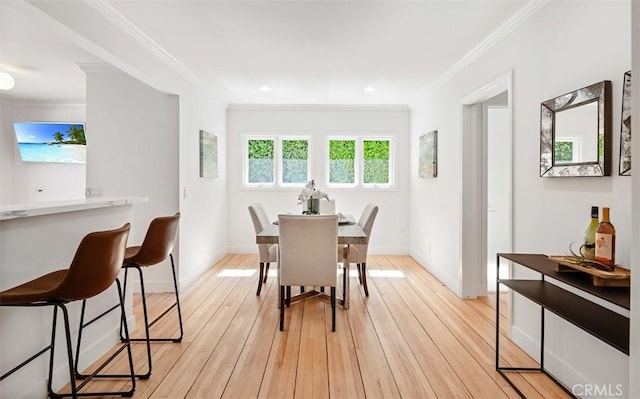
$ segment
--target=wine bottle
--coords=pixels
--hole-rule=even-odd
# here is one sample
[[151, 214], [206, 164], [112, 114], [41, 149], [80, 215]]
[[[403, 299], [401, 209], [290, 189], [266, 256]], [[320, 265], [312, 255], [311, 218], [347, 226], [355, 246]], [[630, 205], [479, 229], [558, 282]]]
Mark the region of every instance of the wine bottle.
[[602, 220], [598, 225], [595, 236], [596, 241], [595, 256], [595, 260], [607, 266], [612, 271], [615, 267], [615, 237], [616, 235], [614, 226], [610, 222], [610, 211], [608, 207], [603, 207]]
[[596, 206], [591, 206], [591, 220], [585, 232], [584, 239], [584, 244], [582, 248], [581, 253], [584, 257], [591, 260], [595, 260], [595, 253], [596, 231], [598, 227], [599, 223], [599, 208]]

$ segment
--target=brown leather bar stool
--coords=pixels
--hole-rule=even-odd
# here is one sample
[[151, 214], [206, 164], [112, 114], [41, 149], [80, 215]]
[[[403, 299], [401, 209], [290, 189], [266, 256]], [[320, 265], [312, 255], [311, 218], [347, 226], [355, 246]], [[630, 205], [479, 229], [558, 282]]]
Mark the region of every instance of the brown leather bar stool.
[[[183, 325], [181, 313], [175, 266], [172, 252], [177, 235], [180, 213], [178, 212], [174, 216], [158, 217], [151, 221], [141, 246], [127, 247], [123, 264], [125, 271], [124, 291], [126, 292], [128, 270], [134, 268], [139, 272], [145, 331], [145, 338], [132, 338], [131, 341], [145, 341], [147, 346], [148, 372], [137, 376], [144, 379], [149, 377], [152, 371], [151, 348], [150, 342], [181, 342], [183, 335]], [[175, 296], [175, 302], [149, 323], [148, 317], [143, 275], [142, 269], [159, 264], [168, 258], [171, 262]], [[150, 328], [176, 306], [180, 332], [177, 337], [157, 338], [150, 338]]]
[[[137, 270], [139, 274], [142, 300], [145, 332], [145, 338], [126, 338], [121, 328], [121, 341], [143, 341], [147, 343], [147, 372], [134, 374], [137, 378], [148, 379], [152, 371], [151, 348], [150, 343], [155, 341], [166, 342], [181, 342], [183, 335], [183, 327], [174, 261], [172, 253], [178, 229], [180, 214], [179, 212], [172, 216], [158, 217], [151, 221], [141, 246], [127, 247], [122, 265], [125, 272], [123, 288], [123, 299], [127, 289], [128, 273], [129, 269], [133, 268]], [[171, 263], [176, 301], [153, 320], [149, 323], [148, 316], [146, 298], [142, 268], [159, 264], [169, 257]], [[176, 337], [164, 338], [150, 338], [150, 328], [174, 307], [177, 307], [180, 334]], [[84, 324], [84, 305], [82, 309], [78, 346], [79, 348], [83, 329], [116, 308], [116, 305]], [[76, 373], [80, 375], [77, 365], [78, 359], [76, 357]]]
[[[76, 398], [87, 396], [132, 396], [135, 389], [135, 379], [133, 361], [130, 345], [121, 286], [117, 278], [124, 258], [126, 242], [130, 228], [128, 223], [119, 229], [90, 233], [83, 238], [77, 249], [73, 260], [69, 268], [55, 271], [0, 293], [0, 306], [36, 307], [53, 306], [53, 319], [50, 345], [38, 354], [44, 353], [50, 348], [48, 391], [51, 398], [70, 397]], [[74, 301], [89, 299], [101, 293], [110, 287], [115, 280], [117, 284], [121, 313], [121, 325], [124, 332], [124, 343], [99, 367], [80, 384], [77, 384], [74, 366], [67, 304]], [[62, 313], [65, 330], [71, 392], [59, 394], [52, 390], [53, 366], [55, 350], [57, 315], [59, 309]], [[130, 390], [113, 392], [78, 392], [93, 378], [112, 378], [126, 377], [131, 379]], [[130, 374], [99, 374], [123, 349], [127, 350]], [[35, 355], [1, 377], [4, 379], [36, 357]]]

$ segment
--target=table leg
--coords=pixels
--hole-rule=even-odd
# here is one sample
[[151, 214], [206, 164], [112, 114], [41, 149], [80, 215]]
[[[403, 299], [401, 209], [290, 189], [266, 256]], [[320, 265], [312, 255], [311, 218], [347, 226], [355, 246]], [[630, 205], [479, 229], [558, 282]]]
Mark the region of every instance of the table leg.
[[349, 244], [344, 247], [343, 254], [343, 305], [344, 309], [349, 309], [349, 287], [350, 283], [349, 268], [348, 256]]

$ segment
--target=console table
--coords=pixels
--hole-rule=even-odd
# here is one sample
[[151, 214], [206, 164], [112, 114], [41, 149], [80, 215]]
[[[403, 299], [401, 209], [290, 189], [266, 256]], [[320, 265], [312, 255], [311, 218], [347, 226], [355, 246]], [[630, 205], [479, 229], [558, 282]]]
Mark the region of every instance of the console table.
[[[629, 318], [622, 315], [547, 281], [544, 277], [549, 277], [625, 309], [630, 309], [630, 287], [594, 287], [589, 276], [583, 273], [556, 272], [556, 263], [551, 261], [544, 254], [522, 254], [498, 253], [497, 258], [496, 303], [496, 369], [522, 398], [526, 397], [506, 375], [505, 371], [536, 371], [545, 373], [568, 393], [575, 397], [564, 385], [544, 368], [544, 325], [545, 311], [549, 311], [605, 342], [625, 354], [629, 355]], [[515, 367], [501, 367], [499, 361], [500, 283], [537, 304], [541, 307], [541, 317], [540, 368]], [[501, 257], [539, 273], [542, 278], [533, 280], [515, 279], [499, 279], [500, 261]]]

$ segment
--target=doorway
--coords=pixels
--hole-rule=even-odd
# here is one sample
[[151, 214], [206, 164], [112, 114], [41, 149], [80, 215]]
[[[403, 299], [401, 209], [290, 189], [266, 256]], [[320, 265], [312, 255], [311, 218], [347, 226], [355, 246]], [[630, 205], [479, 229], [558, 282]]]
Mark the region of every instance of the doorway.
[[[486, 295], [490, 282], [488, 276], [489, 251], [511, 252], [512, 242], [512, 99], [511, 95], [512, 73], [508, 72], [465, 97], [461, 101], [462, 127], [461, 138], [462, 150], [461, 157], [462, 167], [461, 213], [460, 240], [461, 244], [460, 293], [463, 298], [473, 298]], [[503, 219], [500, 223], [502, 234], [499, 245], [495, 240], [495, 236], [489, 239], [489, 228], [493, 231], [496, 227], [494, 218], [489, 216], [489, 205], [489, 190], [493, 189], [492, 198], [495, 191], [494, 178], [499, 180], [500, 197], [504, 202], [500, 206]], [[506, 127], [499, 138], [494, 142], [488, 131], [489, 119], [497, 120], [501, 111], [503, 123]], [[501, 109], [492, 118], [488, 117], [490, 108]], [[501, 176], [497, 178], [495, 168], [500, 168]], [[499, 166], [493, 164], [497, 155]], [[493, 176], [490, 188], [489, 172]], [[491, 257], [495, 264], [495, 253]], [[492, 159], [489, 163], [490, 151]], [[501, 149], [496, 148], [498, 143]]]
[[[504, 154], [510, 153], [512, 149], [507, 146], [510, 141], [511, 130], [509, 124], [508, 93], [505, 91], [483, 102], [483, 118], [486, 122], [483, 137], [486, 137], [487, 154], [486, 158], [487, 166], [487, 249], [487, 292], [496, 292], [496, 254], [502, 252], [509, 252], [511, 248], [510, 219], [510, 180], [509, 165]], [[508, 278], [508, 269], [504, 266], [500, 271], [500, 278]]]

